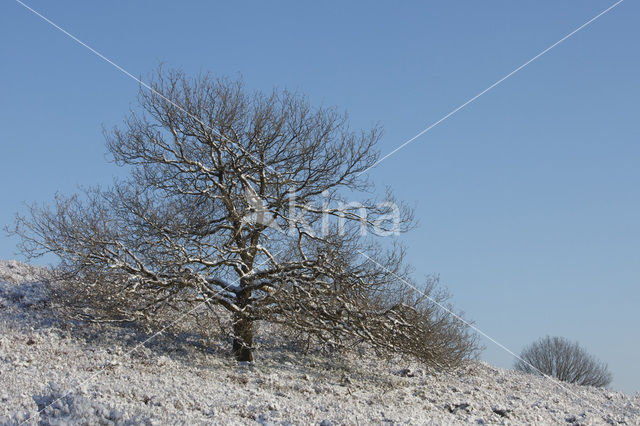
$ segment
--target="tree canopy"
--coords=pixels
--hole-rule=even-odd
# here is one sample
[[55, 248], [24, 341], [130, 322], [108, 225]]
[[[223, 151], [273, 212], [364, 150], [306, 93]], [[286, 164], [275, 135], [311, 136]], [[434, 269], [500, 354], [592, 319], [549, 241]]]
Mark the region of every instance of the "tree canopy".
[[255, 321], [277, 323], [324, 344], [347, 346], [362, 343], [386, 353], [411, 355], [430, 365], [453, 366], [474, 353], [477, 344], [464, 323], [438, 307], [447, 299], [436, 292], [432, 281], [418, 291], [402, 282], [412, 282], [402, 246], [380, 243], [380, 237], [405, 232], [413, 226], [413, 212], [387, 191], [384, 198], [350, 202], [346, 197], [356, 192], [371, 194], [374, 188], [361, 174], [378, 160], [376, 145], [382, 133], [378, 126], [364, 131], [351, 130], [347, 116], [332, 108], [313, 108], [303, 96], [281, 89], [268, 94], [247, 92], [241, 81], [202, 75], [192, 78], [179, 71], [158, 70], [148, 89], [140, 88], [139, 109], [131, 112], [120, 126], [105, 132], [107, 147], [116, 163], [128, 169], [130, 178], [115, 182], [111, 188], [93, 188], [72, 196], [57, 196], [52, 206], [32, 205], [28, 215], [17, 217], [15, 232], [22, 236], [24, 252], [31, 256], [53, 251], [60, 259], [60, 282], [77, 297], [79, 315], [93, 318], [106, 317], [137, 321], [171, 308], [183, 313], [187, 306], [201, 306], [213, 312], [224, 311], [230, 316], [228, 331], [234, 356], [241, 361], [253, 360]]

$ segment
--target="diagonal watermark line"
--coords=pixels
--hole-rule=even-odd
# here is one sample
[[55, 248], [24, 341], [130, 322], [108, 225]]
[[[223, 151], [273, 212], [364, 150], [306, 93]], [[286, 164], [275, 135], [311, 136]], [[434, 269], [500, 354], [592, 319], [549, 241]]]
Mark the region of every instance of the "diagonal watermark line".
[[249, 152], [242, 148], [239, 142], [234, 142], [213, 128], [198, 117], [186, 110], [186, 108], [163, 95], [151, 86], [140, 79], [86, 43], [64, 29], [48, 18], [26, 4], [20, 0], [14, 0], [19, 4], [64, 34], [124, 74], [135, 81], [140, 85], [169, 103], [200, 123], [205, 128], [211, 131], [224, 140], [236, 145], [247, 155], [260, 164], [272, 171], [277, 173], [274, 168], [266, 164]]
[[[238, 278], [230, 284], [216, 292], [212, 295], [207, 297], [192, 309], [181, 315], [143, 341], [136, 345], [130, 350], [120, 356], [126, 356], [132, 353], [136, 350], [163, 333], [168, 328], [172, 326], [200, 308], [227, 289], [239, 282], [241, 278]], [[71, 394], [72, 388], [46, 406], [39, 410], [36, 414], [39, 414], [57, 402]], [[99, 370], [80, 382], [77, 386], [81, 386], [94, 379], [103, 372], [104, 368], [100, 368]], [[271, 259], [268, 258], [256, 266], [256, 268], [268, 263]], [[20, 423], [21, 425], [34, 420], [31, 416]], [[271, 256], [276, 256], [284, 250], [279, 250], [276, 254]]]
[[[557, 379], [546, 374], [512, 351], [494, 338], [483, 331], [472, 323], [466, 320], [441, 303], [401, 277], [361, 251], [358, 250], [358, 253], [369, 261], [396, 277], [400, 282], [420, 293], [447, 313], [492, 342], [502, 349], [504, 350], [517, 359], [528, 365], [543, 376], [556, 384], [568, 393], [580, 400], [584, 398], [563, 384]], [[598, 408], [589, 403], [593, 408], [597, 409]]]
[[424, 129], [378, 160], [372, 165], [360, 173], [359, 176], [367, 172], [378, 165], [382, 162], [443, 122], [488, 92], [541, 57], [551, 50], [577, 33], [622, 3], [625, 0], [620, 0], [615, 3], [592, 18], [568, 34], [533, 57], [506, 75], [450, 112]]

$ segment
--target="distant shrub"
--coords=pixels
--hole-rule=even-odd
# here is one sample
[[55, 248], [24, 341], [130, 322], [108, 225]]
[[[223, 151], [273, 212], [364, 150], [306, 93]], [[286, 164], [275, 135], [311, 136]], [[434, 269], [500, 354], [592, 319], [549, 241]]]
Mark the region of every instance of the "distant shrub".
[[608, 370], [607, 365], [597, 360], [577, 343], [562, 337], [552, 337], [548, 336], [533, 343], [524, 349], [514, 366], [516, 370], [534, 374], [544, 374], [566, 382], [589, 386], [603, 387], [608, 385], [612, 380], [612, 375]]

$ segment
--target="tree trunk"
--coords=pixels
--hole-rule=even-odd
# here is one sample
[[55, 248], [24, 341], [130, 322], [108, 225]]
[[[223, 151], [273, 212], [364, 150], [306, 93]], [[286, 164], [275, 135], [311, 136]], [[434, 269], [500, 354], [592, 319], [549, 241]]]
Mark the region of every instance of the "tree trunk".
[[240, 314], [235, 320], [233, 327], [234, 334], [233, 339], [233, 353], [237, 361], [242, 362], [253, 361], [253, 321], [245, 316]]

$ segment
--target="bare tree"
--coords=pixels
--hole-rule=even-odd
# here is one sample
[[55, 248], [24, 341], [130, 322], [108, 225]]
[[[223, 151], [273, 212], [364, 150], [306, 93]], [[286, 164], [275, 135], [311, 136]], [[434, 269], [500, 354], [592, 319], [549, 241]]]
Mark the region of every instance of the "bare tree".
[[[159, 70], [151, 83], [152, 91], [139, 91], [140, 112], [132, 112], [121, 127], [105, 132], [108, 149], [117, 164], [127, 167], [132, 176], [108, 189], [95, 188], [70, 197], [57, 196], [54, 206], [31, 206], [30, 215], [17, 217], [15, 232], [23, 238], [22, 249], [30, 257], [53, 251], [61, 260], [59, 268], [67, 289], [71, 288], [83, 316], [96, 318], [95, 305], [123, 320], [142, 320], [170, 307], [183, 312], [185, 304], [201, 304], [214, 311], [223, 307], [231, 316], [229, 335], [238, 361], [253, 360], [255, 321], [278, 323], [330, 345], [365, 343], [382, 352], [412, 355], [432, 365], [454, 365], [474, 353], [477, 343], [464, 324], [438, 310], [429, 284], [423, 294], [402, 288], [399, 280], [409, 280], [403, 249], [396, 246], [383, 250], [376, 236], [407, 231], [413, 224], [412, 211], [394, 200], [389, 191], [384, 203], [373, 199], [347, 204], [346, 194], [373, 189], [360, 175], [379, 158], [375, 146], [382, 132], [378, 127], [360, 132], [351, 131], [346, 117], [329, 108], [312, 108], [302, 96], [286, 91], [247, 94], [241, 82], [202, 75], [191, 79], [179, 71]], [[358, 254], [366, 252], [373, 262]]]
[[608, 369], [607, 365], [597, 360], [576, 342], [572, 342], [565, 338], [546, 336], [525, 348], [521, 354], [522, 359], [515, 362], [515, 369], [529, 373], [536, 374], [542, 373], [560, 380], [581, 385], [603, 387], [608, 385], [612, 380], [612, 376]]

